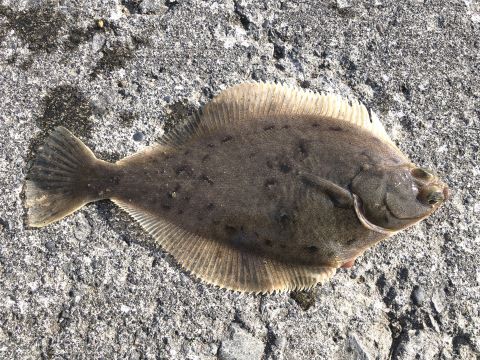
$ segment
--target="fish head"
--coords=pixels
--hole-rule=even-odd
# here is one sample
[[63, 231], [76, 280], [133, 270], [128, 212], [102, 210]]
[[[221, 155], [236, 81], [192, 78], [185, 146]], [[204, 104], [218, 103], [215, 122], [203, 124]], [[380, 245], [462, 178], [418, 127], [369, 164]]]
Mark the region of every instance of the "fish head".
[[352, 182], [351, 187], [355, 202], [355, 209], [360, 221], [366, 226], [373, 230], [390, 234], [410, 226], [430, 215], [446, 201], [449, 192], [448, 186], [430, 171], [411, 164], [396, 166], [365, 166]]

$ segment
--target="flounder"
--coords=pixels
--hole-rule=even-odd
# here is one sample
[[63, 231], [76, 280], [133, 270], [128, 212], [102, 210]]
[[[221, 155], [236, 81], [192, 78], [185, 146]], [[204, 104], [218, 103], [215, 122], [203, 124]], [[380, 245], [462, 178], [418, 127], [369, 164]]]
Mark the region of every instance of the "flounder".
[[412, 164], [390, 139], [376, 116], [357, 101], [351, 101], [332, 94], [319, 94], [278, 84], [244, 83], [225, 90], [191, 118], [187, 125], [163, 137], [160, 143], [114, 163], [100, 160], [77, 138], [63, 127], [55, 128], [39, 152], [26, 180], [26, 202], [29, 226], [40, 227], [61, 219], [89, 202], [109, 198], [139, 222], [159, 246], [171, 254], [182, 267], [205, 282], [232, 290], [261, 293], [283, 290], [308, 288], [331, 277], [339, 267], [350, 267], [359, 255], [376, 243], [428, 216], [444, 202], [449, 189], [436, 175]]

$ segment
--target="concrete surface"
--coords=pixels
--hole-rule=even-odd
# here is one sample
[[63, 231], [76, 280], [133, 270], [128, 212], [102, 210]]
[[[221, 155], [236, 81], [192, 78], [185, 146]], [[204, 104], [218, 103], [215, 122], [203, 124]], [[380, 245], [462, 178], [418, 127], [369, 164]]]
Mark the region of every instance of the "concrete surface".
[[[480, 79], [480, 3], [476, 0], [348, 1], [264, 1], [104, 0], [46, 1], [2, 0], [0, 12], [0, 358], [5, 359], [261, 359], [478, 359], [480, 347], [479, 191]], [[24, 228], [23, 186], [25, 175], [36, 148], [54, 126], [62, 124], [83, 139], [102, 159], [115, 160], [155, 142], [165, 128], [175, 125], [225, 87], [250, 79], [280, 81], [316, 90], [328, 90], [360, 98], [379, 114], [392, 138], [414, 161], [439, 173], [452, 188], [452, 198], [436, 215], [368, 251], [351, 270], [340, 270], [333, 280], [309, 293], [262, 296], [239, 295], [199, 283], [181, 271], [169, 256], [149, 246], [149, 237], [121, 211], [107, 201], [92, 204], [55, 225], [38, 230]]]

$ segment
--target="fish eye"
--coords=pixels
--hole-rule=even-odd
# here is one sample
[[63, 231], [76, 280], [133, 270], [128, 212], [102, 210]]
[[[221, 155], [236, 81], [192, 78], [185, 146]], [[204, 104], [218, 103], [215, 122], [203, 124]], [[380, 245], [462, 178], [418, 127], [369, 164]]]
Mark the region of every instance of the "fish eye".
[[429, 180], [433, 178], [433, 174], [426, 170], [422, 168], [415, 168], [411, 170], [412, 177], [413, 176], [418, 179], [425, 180]]
[[442, 191], [436, 190], [432, 190], [434, 191], [429, 192], [426, 199], [428, 204], [431, 205], [437, 204], [439, 202], [444, 200], [444, 195]]
[[417, 198], [419, 201], [427, 205], [435, 205], [445, 200], [445, 195], [444, 190], [437, 186], [431, 186], [429, 187], [425, 187], [418, 193]]

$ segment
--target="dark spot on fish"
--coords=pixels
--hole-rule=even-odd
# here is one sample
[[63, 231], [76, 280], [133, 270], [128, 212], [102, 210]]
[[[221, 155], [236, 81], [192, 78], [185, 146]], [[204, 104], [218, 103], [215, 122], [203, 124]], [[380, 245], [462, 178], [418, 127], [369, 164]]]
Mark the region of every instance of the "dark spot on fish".
[[228, 237], [234, 236], [232, 235], [236, 234], [237, 230], [235, 227], [229, 225], [225, 225], [224, 229]]
[[267, 246], [272, 247], [273, 243], [272, 240], [268, 239], [264, 239], [266, 240], [264, 241]]
[[289, 125], [285, 125], [281, 128], [284, 129], [288, 129], [291, 127]]
[[179, 176], [184, 175], [191, 176], [193, 173], [193, 169], [188, 165], [182, 165], [178, 167], [177, 167], [175, 171], [176, 175]]
[[184, 155], [189, 155], [190, 154], [190, 150], [186, 150], [184, 153]]
[[292, 168], [289, 164], [282, 162], [284, 163], [280, 163], [279, 168], [282, 173], [289, 173], [292, 169]]
[[262, 129], [265, 131], [273, 130], [275, 127], [274, 125], [269, 125], [267, 126], [266, 126]]
[[339, 132], [344, 130], [341, 127], [337, 126], [332, 126], [328, 128], [330, 131], [334, 131]]
[[282, 210], [279, 210], [275, 216], [275, 218], [276, 222], [280, 225], [282, 229], [286, 229], [292, 221], [291, 217], [285, 210], [281, 209]]
[[308, 152], [306, 142], [305, 140], [301, 139], [299, 142], [298, 149], [300, 153], [303, 157], [307, 157], [308, 156]]
[[233, 140], [233, 137], [229, 135], [225, 137], [220, 141], [223, 143], [229, 142], [229, 141]]
[[208, 159], [209, 161], [210, 155], [209, 154], [205, 154], [207, 155], [203, 156], [202, 161], [201, 159], [202, 163], [203, 163], [207, 161]]
[[354, 244], [357, 240], [358, 239], [352, 238], [348, 240], [347, 239], [346, 245], [350, 245]]
[[273, 178], [269, 178], [268, 180], [267, 178], [264, 184], [264, 185], [268, 190], [272, 190], [277, 184], [277, 180]]
[[206, 208], [206, 209], [210, 211], [214, 209], [215, 207], [216, 206], [212, 203], [209, 203]]
[[203, 174], [199, 177], [200, 180], [205, 181], [211, 185], [215, 184], [214, 183], [207, 175]]
[[317, 246], [311, 245], [310, 246], [306, 246], [305, 249], [308, 252], [312, 254], [316, 253], [319, 250]]
[[316, 188], [317, 186], [317, 184], [316, 184], [311, 180], [307, 177], [306, 176], [302, 176], [301, 179], [302, 183], [306, 186], [308, 187], [312, 187]]
[[167, 211], [171, 209], [172, 207], [173, 206], [169, 203], [164, 202], [164, 203], [161, 204], [162, 209], [167, 210]]
[[206, 147], [213, 148], [216, 146], [214, 144], [210, 143], [206, 145], [208, 146]]
[[117, 176], [111, 176], [109, 180], [110, 180], [110, 183], [114, 185], [118, 185], [120, 182], [120, 178]]

